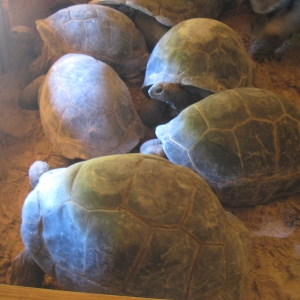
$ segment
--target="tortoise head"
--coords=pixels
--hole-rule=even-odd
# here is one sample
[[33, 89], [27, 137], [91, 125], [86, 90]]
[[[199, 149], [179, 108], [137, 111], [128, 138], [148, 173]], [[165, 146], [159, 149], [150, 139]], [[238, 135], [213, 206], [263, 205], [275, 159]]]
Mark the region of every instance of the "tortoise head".
[[32, 28], [25, 26], [13, 26], [9, 31], [10, 37], [14, 40], [19, 42], [23, 42], [28, 44], [32, 43], [32, 42], [34, 38], [37, 33]]
[[164, 102], [170, 106], [174, 109], [178, 110], [179, 112], [198, 101], [206, 97], [212, 93], [212, 92], [197, 87], [191, 86], [180, 85], [175, 83], [165, 82], [160, 82], [153, 85], [149, 88], [148, 93], [150, 97]]
[[163, 101], [174, 109], [181, 111], [182, 110], [194, 102], [192, 99], [194, 98], [192, 94], [184, 87], [179, 85], [175, 83], [165, 82], [159, 82], [161, 83], [154, 84], [149, 88], [148, 93], [150, 97], [160, 101]]

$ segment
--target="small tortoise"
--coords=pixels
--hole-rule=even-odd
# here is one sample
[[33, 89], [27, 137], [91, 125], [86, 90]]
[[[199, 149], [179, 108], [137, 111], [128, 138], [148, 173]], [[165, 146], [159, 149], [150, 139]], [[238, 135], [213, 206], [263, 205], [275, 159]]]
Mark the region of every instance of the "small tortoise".
[[177, 117], [168, 123], [157, 127], [156, 134], [161, 143], [154, 140], [155, 145], [151, 140], [142, 145], [141, 153], [153, 153], [151, 147], [156, 148], [156, 153], [160, 153], [158, 147], [162, 147], [168, 159], [174, 163], [189, 167], [206, 180], [223, 204], [233, 206], [249, 206], [263, 204], [296, 193], [300, 192], [300, 112], [298, 108], [282, 97], [266, 90], [255, 88], [240, 88], [229, 90], [212, 95], [203, 100], [196, 103], [182, 111]]
[[[139, 73], [145, 69], [149, 55], [144, 38], [141, 33], [127, 16], [111, 8], [99, 5], [83, 4], [78, 4], [62, 9], [45, 19], [36, 21], [36, 26], [39, 34], [44, 43], [42, 50], [37, 51], [41, 55], [32, 64], [31, 68], [30, 81], [42, 74], [45, 74], [50, 59], [59, 57], [68, 53], [78, 53], [87, 54], [110, 65], [120, 76], [131, 77]], [[34, 39], [39, 40], [36, 36], [35, 31], [21, 27], [13, 27], [11, 30], [11, 36], [17, 40], [24, 40], [24, 36], [27, 32], [28, 39]], [[40, 41], [37, 46], [41, 47]]]
[[265, 0], [250, 0], [254, 12], [261, 14], [272, 14], [271, 18], [270, 20], [253, 41], [250, 47], [250, 55], [256, 60], [260, 61], [266, 58], [273, 58], [276, 50], [288, 38], [294, 33], [300, 30], [300, 0], [275, 0], [271, 1]]
[[136, 146], [144, 135], [144, 126], [134, 108], [130, 93], [127, 87], [114, 70], [106, 64], [97, 60], [90, 56], [82, 54], [66, 54], [56, 61], [47, 74], [39, 92], [39, 106], [42, 125], [46, 136], [52, 143], [55, 151], [70, 159], [76, 158], [87, 159], [104, 155], [129, 152]]
[[201, 18], [197, 18], [181, 22], [169, 30], [158, 43], [151, 54], [147, 64], [146, 72], [142, 90], [146, 94], [148, 93], [150, 97], [164, 102], [168, 104], [173, 108], [180, 111], [189, 105], [194, 103], [211, 94], [232, 88], [248, 86], [252, 86], [252, 80], [255, 64], [248, 55], [245, 48], [236, 32], [226, 25], [216, 20]]
[[21, 232], [25, 249], [14, 262], [11, 280], [11, 284], [37, 286], [42, 282], [33, 282], [32, 278], [38, 280], [36, 273], [32, 274], [30, 269], [38, 264], [42, 270], [56, 280], [61, 287], [67, 290], [176, 300], [193, 299], [205, 300], [214, 299], [243, 300], [245, 296], [250, 266], [251, 238], [249, 232], [239, 219], [223, 210], [220, 203], [209, 187], [199, 176], [187, 168], [175, 165], [165, 159], [155, 156], [136, 154], [124, 154], [97, 158], [74, 164], [70, 167], [51, 170], [43, 174], [35, 188], [27, 197], [23, 206]]

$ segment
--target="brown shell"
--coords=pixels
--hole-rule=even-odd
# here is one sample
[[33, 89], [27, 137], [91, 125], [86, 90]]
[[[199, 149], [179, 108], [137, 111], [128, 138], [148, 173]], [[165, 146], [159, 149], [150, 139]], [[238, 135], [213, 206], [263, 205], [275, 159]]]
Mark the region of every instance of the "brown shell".
[[52, 66], [47, 75], [39, 95], [39, 103], [42, 126], [47, 137], [52, 143], [56, 151], [62, 153], [65, 157], [87, 159], [104, 155], [129, 152], [137, 145], [144, 133], [144, 126], [134, 108], [128, 88], [113, 69], [106, 64], [96, 60], [90, 56], [82, 54], [68, 54], [63, 56]]
[[145, 69], [149, 55], [144, 38], [141, 33], [127, 16], [111, 8], [98, 5], [82, 4], [68, 7], [59, 11], [45, 19], [36, 21], [37, 28], [43, 40], [53, 54], [59, 57], [68, 53], [81, 53], [90, 55], [99, 60], [104, 62], [109, 65], [120, 75], [128, 75], [138, 73]]

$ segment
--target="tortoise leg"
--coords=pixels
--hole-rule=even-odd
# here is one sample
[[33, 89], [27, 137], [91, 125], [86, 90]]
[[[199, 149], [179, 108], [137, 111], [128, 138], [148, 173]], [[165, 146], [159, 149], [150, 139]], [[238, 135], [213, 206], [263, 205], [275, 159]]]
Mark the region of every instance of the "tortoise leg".
[[166, 108], [166, 104], [162, 102], [155, 99], [148, 99], [145, 103], [137, 112], [139, 116], [142, 121], [148, 128], [152, 128], [158, 125], [162, 118], [164, 112]]
[[17, 255], [13, 262], [12, 267], [12, 273], [10, 279], [10, 284], [15, 285], [33, 287], [42, 287], [42, 281], [43, 283], [45, 273], [41, 269], [35, 262], [27, 251], [24, 249], [21, 253]]
[[254, 40], [251, 45], [250, 50], [250, 54], [254, 59], [259, 61], [265, 58], [273, 58], [275, 54], [275, 50], [288, 38], [294, 33], [300, 29], [300, 0], [295, 0], [291, 7], [277, 13], [267, 24], [260, 33]]
[[167, 158], [163, 149], [162, 142], [158, 139], [151, 139], [142, 144], [140, 148], [140, 153], [145, 154], [149, 154], [159, 156], [165, 158]]
[[45, 78], [45, 75], [42, 75], [34, 80], [28, 85], [25, 87], [20, 96], [18, 100], [18, 104], [21, 108], [31, 110], [35, 110], [39, 108], [38, 103], [38, 96], [39, 90]]
[[26, 83], [27, 84], [28, 84], [40, 76], [47, 73], [51, 66], [59, 57], [56, 56], [52, 54], [48, 47], [44, 44], [43, 44], [41, 52], [41, 54], [30, 64], [29, 69], [28, 77]]

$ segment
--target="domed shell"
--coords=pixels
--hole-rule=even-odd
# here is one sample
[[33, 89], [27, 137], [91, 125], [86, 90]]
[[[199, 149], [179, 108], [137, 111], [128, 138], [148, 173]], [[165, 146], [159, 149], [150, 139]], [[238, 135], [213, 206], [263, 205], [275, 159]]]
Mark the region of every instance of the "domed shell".
[[192, 171], [155, 156], [136, 154], [126, 154], [101, 157], [72, 165], [67, 168], [53, 170], [42, 175], [37, 186], [27, 197], [23, 207], [21, 232], [26, 249], [44, 271], [55, 279], [64, 289], [100, 293], [180, 300], [185, 299], [243, 299], [248, 278], [251, 243], [249, 232], [237, 218], [224, 211], [218, 200], [204, 181]]
[[41, 121], [46, 136], [52, 143], [55, 151], [60, 152], [67, 158], [76, 158], [87, 159], [104, 155], [130, 152], [144, 135], [144, 126], [134, 108], [128, 88], [113, 69], [106, 64], [97, 60], [90, 56], [82, 54], [67, 54], [59, 59], [51, 68], [47, 74], [39, 95], [39, 102]]
[[156, 127], [156, 135], [163, 143], [163, 148], [169, 160], [192, 169], [208, 182], [222, 203], [234, 206], [248, 206], [266, 203], [288, 195], [300, 192], [300, 112], [298, 108], [282, 97], [266, 90], [255, 88], [240, 88], [226, 91], [212, 95], [188, 107], [169, 123]]
[[144, 38], [141, 33], [127, 16], [111, 8], [103, 6], [86, 4], [81, 4], [68, 7], [59, 11], [45, 19], [36, 21], [37, 28], [43, 40], [53, 54], [59, 57], [68, 53], [80, 53], [87, 54], [110, 65], [120, 75], [128, 75], [140, 72], [145, 69], [149, 55]]
[[252, 80], [255, 64], [250, 58], [245, 49], [236, 32], [226, 25], [218, 21], [204, 18], [198, 18], [182, 22], [169, 30], [159, 41], [151, 54], [147, 65], [145, 77], [142, 89], [145, 93], [154, 84], [162, 82], [169, 82], [178, 84], [184, 86], [192, 86], [215, 93], [228, 89], [247, 86], [252, 86]]
[[217, 18], [223, 10], [225, 6], [229, 3], [235, 1], [229, 0], [212, 0], [208, 1], [204, 0], [198, 0], [194, 1], [184, 0], [138, 0], [94, 0], [89, 3], [107, 4], [112, 5], [125, 5], [134, 8], [143, 12], [155, 18], [159, 22], [167, 26], [171, 27], [185, 20], [193, 18], [199, 18], [203, 17], [208, 18]]

